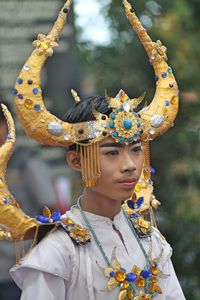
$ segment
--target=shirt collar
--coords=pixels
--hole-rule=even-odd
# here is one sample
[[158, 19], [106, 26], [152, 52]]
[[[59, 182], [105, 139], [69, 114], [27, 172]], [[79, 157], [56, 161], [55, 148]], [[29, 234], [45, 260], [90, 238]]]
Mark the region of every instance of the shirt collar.
[[[93, 227], [110, 227], [116, 224], [119, 224], [124, 218], [122, 209], [114, 218], [113, 220], [107, 217], [98, 215], [85, 211], [84, 212], [90, 223]], [[72, 214], [73, 214], [80, 219], [82, 224], [86, 225], [83, 219], [82, 218], [80, 211], [77, 206], [78, 205], [74, 205], [71, 209]]]

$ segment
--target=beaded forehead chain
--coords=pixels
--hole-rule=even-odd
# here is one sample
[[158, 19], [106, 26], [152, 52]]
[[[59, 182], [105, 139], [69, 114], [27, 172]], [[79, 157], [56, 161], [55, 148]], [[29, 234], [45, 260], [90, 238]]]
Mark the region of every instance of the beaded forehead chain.
[[[138, 98], [130, 99], [122, 89], [115, 98], [106, 96], [108, 107], [112, 109], [112, 113], [108, 116], [100, 113], [93, 109], [93, 111], [96, 120], [71, 124], [63, 121], [47, 111], [42, 97], [41, 80], [41, 74], [44, 64], [49, 56], [53, 56], [53, 49], [58, 46], [58, 42], [69, 12], [72, 1], [68, 0], [62, 8], [52, 29], [48, 35], [39, 34], [37, 39], [33, 43], [35, 49], [24, 65], [18, 77], [13, 94], [15, 94], [15, 102], [19, 119], [24, 130], [28, 135], [37, 141], [46, 145], [66, 147], [73, 144], [79, 144], [81, 156], [83, 181], [85, 185], [90, 187], [95, 185], [100, 175], [99, 154], [99, 142], [109, 136], [113, 137], [117, 142], [126, 144], [131, 143], [139, 138], [146, 143], [164, 133], [172, 126], [178, 110], [179, 101], [177, 84], [171, 68], [167, 65], [166, 47], [159, 41], [153, 42], [140, 22], [128, 1], [124, 0], [123, 2], [126, 15], [132, 27], [136, 32], [148, 55], [155, 72], [156, 88], [155, 96], [149, 106], [142, 109], [137, 113], [133, 110], [143, 101], [144, 95]], [[75, 91], [72, 92], [77, 102], [81, 100]], [[87, 141], [86, 145], [83, 141]]]

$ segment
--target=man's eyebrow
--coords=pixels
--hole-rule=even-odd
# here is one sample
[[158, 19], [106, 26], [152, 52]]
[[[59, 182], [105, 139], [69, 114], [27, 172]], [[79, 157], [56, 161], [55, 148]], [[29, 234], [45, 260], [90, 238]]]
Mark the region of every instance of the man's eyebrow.
[[[112, 142], [111, 143], [107, 143], [100, 145], [100, 148], [107, 147], [124, 147], [125, 145], [126, 144]], [[141, 143], [141, 140], [138, 140], [133, 142], [130, 144], [134, 144], [133, 145]]]

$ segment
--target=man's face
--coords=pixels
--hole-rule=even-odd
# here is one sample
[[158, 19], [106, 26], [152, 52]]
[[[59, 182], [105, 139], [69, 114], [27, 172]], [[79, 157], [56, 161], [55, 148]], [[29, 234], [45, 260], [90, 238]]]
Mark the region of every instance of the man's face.
[[101, 175], [96, 185], [90, 189], [109, 198], [121, 201], [128, 199], [132, 195], [133, 189], [139, 179], [142, 170], [143, 162], [143, 157], [142, 153], [141, 142], [133, 143], [128, 145], [124, 145], [116, 142], [113, 138], [109, 137], [100, 143], [100, 163]]
[[0, 122], [0, 145], [1, 147], [4, 143], [7, 137], [8, 133], [7, 125], [6, 122], [2, 121], [4, 122]]

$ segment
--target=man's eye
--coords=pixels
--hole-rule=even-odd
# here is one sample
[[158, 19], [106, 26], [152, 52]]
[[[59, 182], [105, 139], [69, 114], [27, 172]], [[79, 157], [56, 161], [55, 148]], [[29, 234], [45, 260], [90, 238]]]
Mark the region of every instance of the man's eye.
[[142, 149], [142, 147], [140, 146], [136, 146], [138, 147], [133, 147], [131, 150], [131, 151], [136, 153], [141, 151]]
[[114, 156], [118, 155], [118, 151], [116, 150], [111, 150], [113, 151], [106, 152], [105, 155], [110, 156]]

